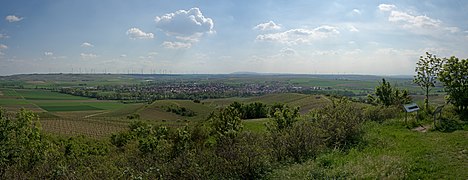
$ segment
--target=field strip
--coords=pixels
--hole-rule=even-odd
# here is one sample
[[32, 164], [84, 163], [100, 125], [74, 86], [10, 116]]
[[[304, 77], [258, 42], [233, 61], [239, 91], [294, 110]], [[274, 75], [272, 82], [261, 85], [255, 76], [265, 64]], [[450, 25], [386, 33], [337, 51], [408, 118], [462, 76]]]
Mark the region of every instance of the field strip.
[[26, 100], [24, 97], [25, 96], [23, 96], [14, 89], [12, 89], [13, 92], [23, 99]]
[[85, 116], [84, 118], [87, 118], [99, 115], [107, 113], [109, 113], [109, 111], [106, 111], [98, 113]]

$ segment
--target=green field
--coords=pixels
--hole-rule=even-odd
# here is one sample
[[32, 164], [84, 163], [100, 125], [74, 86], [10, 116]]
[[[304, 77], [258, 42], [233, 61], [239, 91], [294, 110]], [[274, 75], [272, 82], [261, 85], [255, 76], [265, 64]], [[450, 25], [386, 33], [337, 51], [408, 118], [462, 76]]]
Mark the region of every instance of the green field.
[[[45, 90], [35, 89], [12, 89], [2, 88], [0, 91], [0, 106], [9, 111], [18, 111], [21, 107], [38, 113], [41, 119], [43, 128], [48, 132], [63, 135], [85, 135], [97, 138], [107, 137], [111, 134], [122, 130], [128, 125], [128, 121], [122, 121], [126, 115], [133, 113], [124, 113], [119, 116], [113, 115], [117, 112], [125, 112], [126, 107], [141, 107], [141, 104], [125, 104], [114, 101], [101, 101], [94, 99], [69, 95]], [[97, 116], [107, 114], [107, 116]]]
[[43, 109], [49, 112], [64, 111], [81, 111], [98, 110], [102, 110], [102, 109], [91, 106], [83, 105], [76, 105], [74, 106], [39, 106]]
[[90, 98], [88, 98], [82, 97], [69, 95], [56, 92], [54, 92], [43, 90], [34, 90], [27, 89], [29, 90], [20, 89], [15, 90], [15, 91], [18, 95], [19, 96], [27, 100], [85, 100]]

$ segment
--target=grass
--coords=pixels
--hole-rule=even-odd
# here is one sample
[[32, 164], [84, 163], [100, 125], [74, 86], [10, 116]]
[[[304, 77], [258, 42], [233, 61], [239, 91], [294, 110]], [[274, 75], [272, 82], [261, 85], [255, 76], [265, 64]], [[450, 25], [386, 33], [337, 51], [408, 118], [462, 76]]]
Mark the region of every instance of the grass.
[[73, 105], [69, 106], [40, 106], [41, 108], [46, 110], [50, 112], [63, 111], [82, 111], [99, 110], [103, 110], [101, 109], [96, 107], [85, 105]]
[[[178, 124], [184, 124], [188, 122], [196, 121], [205, 120], [214, 109], [213, 107], [200, 103], [195, 103], [190, 100], [158, 100], [152, 104], [145, 107], [137, 111], [137, 112], [143, 120], [148, 120], [156, 123], [171, 124], [171, 123]], [[196, 115], [192, 117], [181, 116], [174, 113], [168, 112], [162, 107], [166, 106], [175, 106], [184, 107], [196, 113]]]
[[91, 99], [89, 98], [81, 97], [77, 96], [73, 96], [71, 95], [48, 91], [44, 90], [26, 89], [17, 89], [19, 90], [15, 90], [18, 94], [20, 96], [25, 99], [30, 100], [80, 100]]
[[301, 164], [291, 164], [274, 171], [269, 175], [268, 179], [310, 179], [314, 178], [337, 179], [380, 179], [384, 178], [393, 179], [468, 179], [468, 171], [465, 170], [468, 166], [468, 131], [456, 131], [452, 133], [430, 132], [423, 133], [409, 130], [401, 125], [401, 120], [392, 120], [398, 123], [392, 122], [384, 124], [370, 123], [366, 124], [365, 129], [366, 133], [364, 137], [364, 142], [356, 147], [345, 152], [337, 151], [328, 152], [320, 155], [315, 160], [310, 160]]
[[266, 95], [247, 98], [233, 98], [217, 99], [213, 99], [202, 101], [206, 104], [212, 107], [223, 107], [227, 106], [233, 102], [238, 101], [238, 102], [247, 103], [259, 102], [264, 103], [270, 105], [277, 103], [283, 103], [292, 107], [300, 107], [300, 113], [304, 114], [315, 108], [322, 107], [332, 102], [328, 98], [322, 95], [309, 95], [294, 93], [283, 93], [279, 94], [270, 94]]
[[247, 131], [258, 132], [263, 133], [267, 131], [265, 124], [266, 123], [268, 122], [268, 118], [260, 118], [262, 119], [257, 119], [243, 120], [243, 124], [242, 122], [244, 129], [242, 130]]

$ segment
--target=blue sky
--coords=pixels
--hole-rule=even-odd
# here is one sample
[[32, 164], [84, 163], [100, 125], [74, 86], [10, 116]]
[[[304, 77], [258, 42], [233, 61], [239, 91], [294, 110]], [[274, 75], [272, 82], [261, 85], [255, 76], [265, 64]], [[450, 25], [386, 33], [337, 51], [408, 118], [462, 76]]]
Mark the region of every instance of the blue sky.
[[462, 58], [468, 58], [468, 2], [462, 0], [442, 1], [315, 1], [308, 0], [282, 1], [259, 0], [255, 1], [202, 1], [180, 0], [169, 1], [149, 0], [130, 1], [124, 0], [103, 0], [31, 1], [21, 0], [7, 1], [0, 1], [0, 75], [31, 73], [107, 72], [118, 73], [136, 72], [199, 73], [229, 73], [239, 71], [246, 71], [276, 73], [373, 74], [380, 75], [413, 74], [416, 60], [427, 51], [442, 57], [455, 56]]

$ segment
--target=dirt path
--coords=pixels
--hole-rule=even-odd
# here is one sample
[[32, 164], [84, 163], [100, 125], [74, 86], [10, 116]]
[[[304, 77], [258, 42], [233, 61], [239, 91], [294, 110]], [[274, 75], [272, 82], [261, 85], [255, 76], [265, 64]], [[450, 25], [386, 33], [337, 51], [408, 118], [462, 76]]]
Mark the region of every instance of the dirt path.
[[104, 114], [109, 112], [107, 111], [102, 112], [98, 113], [85, 116], [84, 118], [87, 118], [99, 115]]
[[416, 131], [425, 133], [426, 132], [429, 130], [430, 126], [431, 125], [425, 125], [423, 126], [419, 126], [415, 128], [412, 129], [412, 131]]

